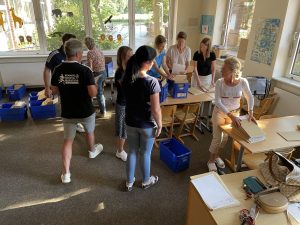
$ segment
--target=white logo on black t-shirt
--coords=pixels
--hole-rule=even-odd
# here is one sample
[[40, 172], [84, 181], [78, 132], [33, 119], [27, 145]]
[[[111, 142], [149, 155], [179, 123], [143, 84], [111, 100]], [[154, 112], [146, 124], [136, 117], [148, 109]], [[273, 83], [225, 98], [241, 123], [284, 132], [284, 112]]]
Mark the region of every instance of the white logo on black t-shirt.
[[77, 74], [61, 74], [59, 78], [59, 83], [66, 84], [79, 84], [79, 75]]

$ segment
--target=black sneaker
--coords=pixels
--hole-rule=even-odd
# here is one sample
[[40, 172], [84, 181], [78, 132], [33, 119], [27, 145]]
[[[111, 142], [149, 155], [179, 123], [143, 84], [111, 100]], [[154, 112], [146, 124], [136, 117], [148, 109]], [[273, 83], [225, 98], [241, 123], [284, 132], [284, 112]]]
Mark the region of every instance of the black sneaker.
[[149, 182], [143, 183], [142, 184], [142, 188], [145, 189], [146, 189], [154, 185], [158, 182], [158, 176], [151, 176], [148, 181]]

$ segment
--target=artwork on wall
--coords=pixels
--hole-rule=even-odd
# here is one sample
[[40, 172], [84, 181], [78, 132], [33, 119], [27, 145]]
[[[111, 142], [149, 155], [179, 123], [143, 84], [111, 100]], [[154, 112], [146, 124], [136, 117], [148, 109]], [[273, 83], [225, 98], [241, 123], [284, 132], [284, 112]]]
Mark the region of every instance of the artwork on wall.
[[200, 19], [200, 30], [201, 34], [204, 34], [212, 36], [213, 32], [214, 24], [214, 16], [212, 15], [202, 15]]
[[259, 19], [256, 26], [255, 36], [253, 48], [251, 54], [251, 60], [260, 63], [271, 65], [274, 53], [275, 46], [277, 37], [278, 35], [280, 23], [280, 19]]

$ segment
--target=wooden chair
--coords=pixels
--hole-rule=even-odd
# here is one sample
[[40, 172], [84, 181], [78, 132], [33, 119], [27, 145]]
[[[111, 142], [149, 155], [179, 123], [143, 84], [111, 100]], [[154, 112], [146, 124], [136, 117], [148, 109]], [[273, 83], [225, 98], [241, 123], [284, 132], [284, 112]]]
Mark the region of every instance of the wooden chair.
[[[167, 132], [167, 137], [160, 137], [156, 138], [155, 143], [155, 147], [159, 148], [158, 147], [158, 142], [164, 140], [171, 138], [172, 138], [173, 134], [173, 130], [175, 115], [176, 110], [177, 106], [175, 105], [171, 105], [169, 106], [161, 106], [162, 122], [162, 128], [166, 130]], [[159, 135], [162, 136], [163, 134]]]
[[[260, 101], [259, 106], [254, 106], [253, 111], [253, 116], [257, 119], [258, 119], [262, 116], [270, 113], [278, 100], [278, 97], [276, 93], [272, 93], [266, 98]], [[244, 111], [248, 112], [247, 105], [248, 104], [244, 104], [242, 107]]]
[[[194, 133], [196, 126], [198, 117], [200, 112], [200, 105], [202, 104], [196, 103], [194, 104], [187, 104], [183, 107], [182, 111], [176, 112], [175, 115], [176, 120], [178, 120], [180, 125], [178, 131], [175, 136], [176, 136], [177, 139], [183, 143], [185, 142], [181, 139], [181, 137], [190, 135], [196, 139], [198, 142], [198, 139]], [[186, 133], [182, 133], [182, 132], [184, 128], [187, 128], [188, 132]], [[190, 126], [188, 126], [188, 124], [193, 124]]]

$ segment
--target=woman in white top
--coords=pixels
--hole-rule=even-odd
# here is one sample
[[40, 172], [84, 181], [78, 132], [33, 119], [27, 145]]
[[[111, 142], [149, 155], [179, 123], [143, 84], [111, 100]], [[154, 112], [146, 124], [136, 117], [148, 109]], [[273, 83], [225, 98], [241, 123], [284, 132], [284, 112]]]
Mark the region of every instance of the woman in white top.
[[223, 160], [219, 156], [219, 151], [224, 147], [226, 143], [228, 138], [226, 134], [222, 132], [219, 126], [226, 124], [233, 123], [238, 126], [240, 126], [239, 114], [240, 100], [243, 93], [247, 101], [248, 106], [249, 120], [255, 121], [253, 114], [253, 110], [254, 100], [250, 90], [249, 85], [247, 79], [240, 77], [241, 69], [241, 64], [238, 59], [234, 57], [230, 57], [225, 60], [222, 69], [222, 78], [218, 79], [216, 83], [215, 94], [215, 107], [213, 111], [212, 117], [213, 129], [213, 138], [209, 149], [210, 153], [210, 158], [207, 164], [210, 171], [217, 171], [216, 163], [219, 168], [223, 168], [225, 167]]
[[167, 61], [166, 61], [168, 68], [170, 68], [173, 73], [176, 66], [176, 71], [180, 69], [179, 73], [182, 74], [186, 74], [187, 69], [190, 64], [191, 58], [191, 49], [187, 46], [186, 45], [187, 34], [186, 33], [181, 31], [177, 35], [177, 44], [170, 46], [170, 47], [167, 52], [166, 56]]

